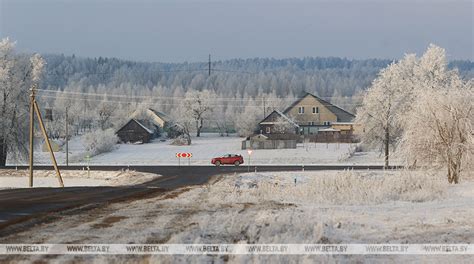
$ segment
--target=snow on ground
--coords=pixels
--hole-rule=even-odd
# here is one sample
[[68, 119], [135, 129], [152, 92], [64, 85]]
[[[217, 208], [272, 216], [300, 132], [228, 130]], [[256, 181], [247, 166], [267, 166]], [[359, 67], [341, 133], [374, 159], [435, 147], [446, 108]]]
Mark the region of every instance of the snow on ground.
[[[269, 173], [230, 175], [218, 178], [208, 185], [187, 188], [159, 197], [125, 203], [119, 203], [73, 215], [64, 216], [59, 222], [42, 224], [32, 229], [0, 239], [1, 243], [181, 243], [427, 243], [474, 243], [474, 180], [467, 180], [458, 185], [448, 185], [445, 177], [418, 172], [374, 171], [345, 172], [319, 171], [315, 172]], [[364, 262], [368, 261], [428, 263], [463, 263], [472, 261], [469, 256], [425, 256], [421, 255], [405, 256], [398, 255], [390, 256], [253, 256], [249, 255], [225, 256], [208, 256], [50, 256], [46, 260], [61, 262], [92, 261], [96, 263], [138, 261], [144, 262], [221, 263], [226, 261], [244, 263], [256, 261], [296, 263], [333, 262]], [[16, 256], [9, 260], [44, 261], [44, 256]]]
[[[149, 181], [159, 177], [159, 175], [149, 173], [145, 173], [130, 171], [121, 171], [117, 172], [113, 171], [93, 171], [87, 172], [87, 170], [81, 171], [69, 170], [61, 170], [61, 173], [65, 187], [82, 186], [113, 186], [137, 184]], [[25, 188], [29, 187], [29, 174], [28, 170], [0, 170], [0, 189], [13, 188]], [[55, 171], [35, 170], [33, 179], [34, 187], [58, 187], [59, 185]]]
[[[209, 165], [212, 158], [226, 154], [240, 154], [244, 156], [245, 164], [253, 164], [257, 165], [270, 164], [286, 165], [291, 164], [301, 165], [316, 164], [383, 164], [383, 157], [376, 153], [367, 152], [357, 153], [352, 158], [350, 154], [354, 148], [356, 144], [338, 143], [310, 143], [298, 144], [297, 149], [258, 150], [254, 150], [250, 159], [246, 150], [241, 150], [241, 142], [245, 139], [235, 136], [221, 137], [217, 134], [204, 133], [200, 138], [193, 137], [191, 146], [181, 146], [171, 145], [170, 139], [163, 142], [156, 140], [147, 144], [119, 144], [117, 149], [111, 152], [98, 155], [93, 157], [88, 162], [85, 158], [87, 154], [81, 146], [80, 139], [76, 138], [70, 142], [70, 164], [76, 164], [80, 165], [93, 164], [112, 165], [116, 164], [137, 165], [178, 165], [178, 160], [175, 155], [179, 152], [190, 152], [194, 156], [189, 160], [181, 158], [181, 164], [202, 165]], [[49, 154], [44, 152], [36, 152], [37, 162], [50, 164]], [[58, 163], [65, 164], [65, 154], [62, 150], [56, 154]]]

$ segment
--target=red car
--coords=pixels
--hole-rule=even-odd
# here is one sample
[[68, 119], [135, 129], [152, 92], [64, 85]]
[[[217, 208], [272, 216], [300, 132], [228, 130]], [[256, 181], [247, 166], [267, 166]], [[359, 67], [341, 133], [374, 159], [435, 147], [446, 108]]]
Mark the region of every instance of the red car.
[[239, 165], [244, 163], [243, 157], [241, 155], [233, 154], [226, 154], [225, 156], [213, 158], [211, 161], [211, 163], [217, 166], [219, 166], [223, 164], [232, 164], [236, 166], [240, 166]]

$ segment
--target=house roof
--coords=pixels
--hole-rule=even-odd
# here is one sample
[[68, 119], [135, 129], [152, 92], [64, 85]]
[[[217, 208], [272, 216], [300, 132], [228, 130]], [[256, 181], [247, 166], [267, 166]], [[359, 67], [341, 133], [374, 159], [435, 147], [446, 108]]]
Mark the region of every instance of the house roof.
[[125, 127], [131, 122], [135, 122], [136, 123], [146, 131], [147, 133], [152, 134], [153, 134], [153, 131], [148, 128], [139, 121], [135, 119], [131, 118], [133, 119], [131, 119], [124, 125], [119, 129], [118, 128], [117, 132], [121, 130]]
[[288, 121], [288, 122], [296, 127], [299, 127], [299, 125], [295, 122], [292, 120], [287, 116], [280, 111], [279, 110], [275, 110], [273, 111], [258, 124], [273, 124], [276, 122], [272, 121], [266, 121], [273, 115], [271, 114], [275, 113], [283, 118]]
[[342, 130], [338, 129], [330, 128], [326, 128], [324, 129], [320, 129], [319, 132], [338, 132]]
[[283, 112], [283, 113], [287, 113], [300, 102], [305, 98], [308, 96], [311, 96], [317, 100], [324, 106], [337, 116], [338, 122], [348, 122], [352, 121], [355, 116], [355, 115], [351, 113], [322, 99], [310, 93], [306, 92], [305, 94], [296, 101]]
[[166, 114], [164, 113], [151, 108], [148, 108], [149, 112], [150, 111], [158, 117], [165, 121], [166, 122], [170, 122], [171, 118]]
[[138, 120], [134, 119], [133, 119], [135, 122], [148, 132], [148, 133], [153, 134], [153, 131], [145, 126], [143, 123]]

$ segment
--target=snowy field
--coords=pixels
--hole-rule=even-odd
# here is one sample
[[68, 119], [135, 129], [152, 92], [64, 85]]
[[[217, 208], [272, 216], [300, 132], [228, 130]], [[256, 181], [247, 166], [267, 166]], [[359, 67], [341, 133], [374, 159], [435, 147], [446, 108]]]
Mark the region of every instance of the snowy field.
[[[474, 243], [474, 180], [472, 176], [458, 185], [448, 185], [444, 176], [417, 172], [377, 171], [354, 172], [318, 171], [320, 172], [237, 174], [216, 178], [206, 186], [198, 186], [175, 191], [160, 197], [126, 203], [119, 203], [73, 215], [65, 215], [60, 222], [42, 224], [30, 230], [18, 233], [1, 239], [1, 243], [109, 243], [230, 243], [459, 243]], [[222, 263], [227, 261], [247, 264], [252, 261], [302, 263], [327, 262], [331, 263], [348, 262], [382, 261], [386, 263], [398, 263], [404, 261], [411, 263], [468, 263], [474, 259], [467, 256], [424, 256], [420, 255], [406, 256], [401, 255], [387, 256], [251, 256], [247, 255], [219, 256], [70, 256], [49, 256], [47, 261], [92, 261], [96, 263], [133, 261], [138, 262]], [[14, 260], [45, 261], [42, 256], [17, 256]]]
[[[160, 176], [154, 174], [129, 171], [121, 171], [117, 172], [111, 171], [90, 171], [89, 173], [86, 171], [75, 171], [61, 170], [63, 180], [65, 187], [84, 186], [109, 186], [130, 185], [137, 184], [152, 180]], [[29, 187], [29, 174], [27, 170], [0, 170], [0, 189], [13, 188], [25, 188]], [[34, 187], [58, 187], [59, 183], [54, 170], [48, 171], [35, 170], [33, 182]]]
[[[189, 152], [194, 155], [189, 162], [193, 165], [209, 165], [212, 158], [226, 154], [240, 154], [244, 156], [245, 164], [249, 163], [248, 151], [241, 149], [241, 142], [245, 139], [235, 136], [221, 137], [217, 134], [208, 133], [198, 138], [194, 137], [190, 146], [180, 146], [172, 145], [170, 140], [163, 142], [156, 140], [147, 144], [118, 144], [114, 151], [92, 157], [88, 162], [86, 158], [87, 154], [83, 148], [80, 138], [74, 138], [70, 143], [70, 164], [76, 164], [80, 165], [93, 164], [112, 165], [117, 164], [124, 165], [178, 165], [178, 160], [174, 155], [179, 152]], [[254, 150], [250, 159], [250, 163], [256, 165], [268, 164], [287, 165], [330, 164], [363, 164], [378, 165], [383, 164], [383, 157], [374, 152], [349, 154], [355, 149], [355, 144], [338, 143], [327, 144], [321, 143], [298, 144], [297, 149], [261, 150]], [[40, 163], [50, 163], [49, 154], [44, 152], [36, 152], [36, 161]], [[65, 164], [65, 152], [61, 151], [56, 154], [58, 163]], [[180, 164], [188, 164], [188, 159], [182, 159]]]

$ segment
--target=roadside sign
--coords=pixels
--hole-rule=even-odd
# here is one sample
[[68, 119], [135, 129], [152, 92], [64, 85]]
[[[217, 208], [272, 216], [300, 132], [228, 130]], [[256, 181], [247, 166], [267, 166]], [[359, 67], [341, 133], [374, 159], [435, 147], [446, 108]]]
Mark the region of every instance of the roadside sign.
[[251, 155], [253, 151], [250, 149], [246, 151], [249, 153], [247, 154]]
[[192, 153], [176, 153], [176, 157], [179, 158], [188, 158], [192, 157]]
[[180, 158], [188, 158], [188, 165], [190, 165], [190, 158], [193, 156], [192, 153], [176, 153], [176, 157], [178, 158], [178, 163], [179, 167], [181, 164], [180, 160], [182, 159]]

